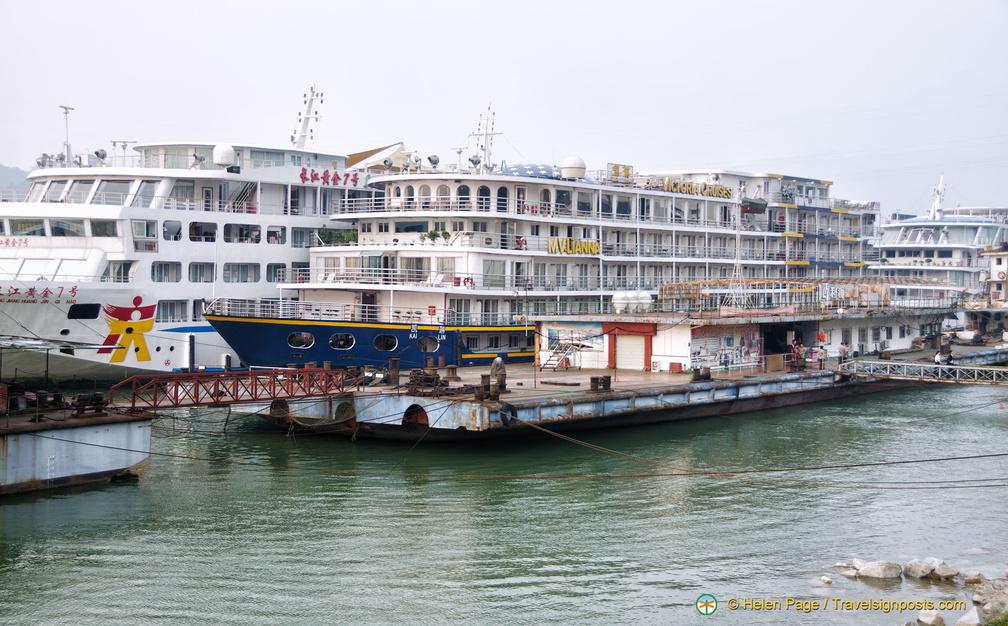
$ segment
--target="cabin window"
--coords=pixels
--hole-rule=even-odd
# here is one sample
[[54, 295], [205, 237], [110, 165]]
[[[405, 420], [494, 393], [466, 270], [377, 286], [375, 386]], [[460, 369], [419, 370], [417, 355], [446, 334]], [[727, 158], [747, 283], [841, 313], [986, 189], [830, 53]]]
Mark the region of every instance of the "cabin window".
[[331, 336], [329, 342], [330, 347], [336, 350], [349, 350], [353, 348], [355, 344], [355, 338], [352, 334], [346, 333], [338, 333]]
[[590, 192], [578, 191], [577, 211], [580, 213], [592, 213], [592, 195]]
[[372, 222], [360, 222], [360, 233], [372, 233]]
[[189, 281], [195, 283], [210, 283], [215, 281], [215, 263], [193, 262], [189, 264]]
[[223, 270], [223, 281], [227, 283], [252, 283], [259, 282], [260, 278], [260, 268], [259, 264], [251, 263], [225, 263]]
[[452, 231], [456, 232], [460, 232], [465, 231], [465, 221], [451, 221], [452, 227]]
[[601, 194], [601, 213], [605, 215], [611, 215], [613, 211], [613, 202], [611, 194]]
[[177, 180], [172, 189], [167, 200], [166, 208], [185, 210], [195, 210], [195, 182], [192, 180]]
[[312, 347], [314, 345], [315, 339], [312, 334], [305, 332], [296, 332], [290, 334], [287, 339], [287, 343], [289, 347], [297, 349], [304, 349]]
[[267, 282], [281, 282], [282, 279], [286, 271], [286, 264], [282, 263], [268, 263], [266, 271], [266, 278]]
[[125, 283], [130, 281], [130, 275], [133, 265], [133, 261], [109, 261], [101, 277], [101, 282], [106, 282]]
[[50, 219], [50, 227], [53, 237], [77, 237], [84, 236], [84, 220], [70, 220]]
[[376, 350], [385, 352], [395, 350], [398, 342], [395, 336], [383, 334], [375, 337], [373, 344]]
[[487, 226], [487, 222], [478, 221], [473, 223], [473, 229], [472, 227], [473, 232], [481, 232], [485, 233], [488, 229]]
[[272, 244], [286, 244], [286, 226], [269, 226], [267, 229], [267, 243]]
[[213, 223], [208, 223], [192, 222], [189, 226], [189, 240], [195, 242], [215, 242], [217, 238], [217, 224]]
[[74, 180], [70, 184], [66, 199], [67, 202], [83, 204], [86, 200], [94, 183], [94, 180]]
[[177, 241], [181, 240], [181, 232], [182, 226], [180, 221], [174, 220], [165, 220], [162, 226], [163, 238], [168, 241]]
[[508, 196], [509, 196], [507, 187], [502, 186], [497, 189], [497, 212], [506, 212], [508, 204]]
[[403, 221], [401, 222], [395, 222], [395, 233], [425, 233], [429, 230], [427, 221]]
[[195, 322], [203, 321], [204, 299], [193, 299], [192, 317], [192, 321]]
[[390, 232], [390, 226], [388, 222], [379, 222], [378, 225], [378, 232], [381, 233], [386, 233]]
[[239, 224], [224, 224], [224, 238], [225, 242], [234, 243], [259, 243], [261, 239], [261, 229], [259, 225]]
[[490, 201], [491, 193], [489, 187], [485, 186], [479, 186], [477, 193], [477, 211], [489, 211], [490, 207]]
[[61, 200], [68, 181], [66, 180], [51, 181], [44, 197], [44, 202], [58, 202]]
[[572, 194], [571, 190], [565, 189], [558, 189], [556, 192], [556, 204], [557, 208], [571, 209], [572, 201]]
[[131, 181], [125, 180], [104, 180], [99, 182], [98, 187], [93, 199], [93, 204], [110, 205], [124, 205], [128, 193], [131, 185]]
[[43, 219], [10, 219], [11, 233], [14, 236], [45, 236], [45, 227]]
[[182, 300], [162, 300], [157, 302], [157, 308], [155, 318], [155, 322], [180, 322], [188, 318], [188, 301]]
[[145, 180], [141, 182], [137, 192], [133, 199], [131, 206], [141, 208], [149, 208], [152, 202], [158, 185], [158, 181]]
[[250, 157], [253, 167], [280, 167], [284, 165], [284, 153], [280, 151], [250, 150]]
[[165, 262], [157, 261], [152, 263], [151, 270], [152, 282], [180, 282], [181, 278], [181, 262]]
[[90, 303], [86, 304], [72, 304], [67, 315], [67, 319], [98, 319], [101, 312], [101, 305], [97, 303]]
[[457, 196], [460, 209], [466, 210], [468, 208], [470, 199], [470, 188], [466, 185], [460, 185], [457, 189]]
[[473, 335], [469, 335], [465, 337], [465, 341], [466, 349], [471, 350], [478, 350], [480, 346], [479, 345], [479, 336]]

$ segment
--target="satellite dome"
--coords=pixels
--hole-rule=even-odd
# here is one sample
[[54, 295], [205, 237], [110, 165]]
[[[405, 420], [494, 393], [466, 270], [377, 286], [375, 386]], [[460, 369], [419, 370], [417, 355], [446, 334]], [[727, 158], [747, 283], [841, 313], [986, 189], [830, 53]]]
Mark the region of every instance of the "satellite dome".
[[586, 173], [586, 164], [582, 159], [576, 156], [569, 156], [561, 163], [561, 176], [566, 179], [580, 179], [585, 177]]
[[231, 145], [223, 144], [217, 144], [213, 150], [213, 162], [219, 166], [231, 166], [235, 165], [235, 150]]

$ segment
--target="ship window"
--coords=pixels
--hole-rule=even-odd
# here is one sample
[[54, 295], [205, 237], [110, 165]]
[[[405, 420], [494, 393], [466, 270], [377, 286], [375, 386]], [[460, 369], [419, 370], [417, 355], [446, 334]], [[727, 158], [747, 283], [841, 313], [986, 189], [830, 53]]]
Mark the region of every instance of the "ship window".
[[329, 341], [330, 347], [336, 350], [350, 350], [355, 344], [355, 338], [352, 334], [344, 333], [338, 333], [331, 336]]
[[432, 353], [438, 350], [440, 344], [437, 338], [433, 336], [427, 335], [419, 339], [417, 345], [418, 349], [423, 353]]
[[253, 167], [279, 167], [284, 165], [284, 153], [277, 151], [250, 150], [250, 157]]
[[612, 214], [612, 206], [613, 206], [611, 194], [601, 194], [601, 214]]
[[0, 236], [5, 235], [6, 235], [6, 230], [5, 221], [1, 219], [0, 220]]
[[133, 238], [150, 239], [156, 238], [156, 221], [138, 220], [132, 220]]
[[375, 337], [373, 344], [375, 349], [379, 351], [391, 351], [396, 349], [397, 345], [397, 340], [395, 336], [382, 334]]
[[490, 197], [491, 193], [489, 187], [485, 186], [480, 186], [477, 191], [477, 211], [489, 211], [490, 205]]
[[214, 223], [208, 223], [192, 222], [189, 226], [189, 240], [195, 242], [215, 242], [217, 238], [217, 225]]
[[107, 282], [124, 283], [129, 282], [131, 270], [133, 265], [133, 261], [109, 261], [101, 277], [101, 282]]
[[148, 208], [153, 200], [156, 189], [157, 189], [158, 181], [145, 180], [140, 183], [139, 188], [131, 204], [132, 207], [144, 208]]
[[286, 244], [286, 227], [282, 226], [269, 226], [267, 229], [267, 242], [271, 244]]
[[94, 183], [94, 180], [76, 180], [71, 182], [67, 196], [66, 201], [72, 203], [84, 203]]
[[129, 191], [131, 181], [125, 180], [104, 180], [99, 183], [97, 191], [93, 199], [93, 204], [110, 205], [124, 205], [126, 197]]
[[180, 322], [187, 319], [188, 300], [162, 300], [158, 301], [155, 319], [156, 322]]
[[185, 210], [195, 210], [195, 182], [192, 180], [177, 180], [174, 185], [168, 199], [167, 208]]
[[45, 195], [43, 202], [59, 202], [61, 199], [64, 191], [68, 182], [67, 180], [51, 181]]
[[223, 281], [227, 283], [249, 283], [258, 282], [260, 278], [260, 265], [253, 263], [225, 263], [223, 270]]
[[193, 300], [192, 321], [197, 322], [204, 320], [203, 314], [204, 306], [204, 299], [197, 299]]
[[196, 262], [189, 263], [189, 281], [195, 283], [207, 283], [214, 282], [215, 278], [215, 267], [214, 263]]
[[592, 212], [591, 192], [578, 191], [578, 198], [577, 211], [580, 213], [588, 213]]
[[43, 219], [10, 219], [11, 233], [14, 236], [45, 236], [45, 228]]
[[238, 224], [224, 224], [224, 238], [225, 242], [251, 243], [259, 243], [261, 238], [260, 234], [261, 229], [258, 225]]
[[404, 221], [402, 222], [395, 222], [395, 233], [426, 233], [428, 230], [428, 221]]
[[313, 238], [314, 230], [305, 228], [291, 228], [292, 241], [291, 244], [293, 248], [307, 248], [313, 246]]
[[479, 350], [479, 337], [475, 335], [470, 335], [465, 337], [465, 341], [466, 349], [471, 350]]
[[181, 263], [177, 262], [153, 262], [151, 268], [152, 282], [180, 282], [181, 278]]
[[556, 192], [556, 204], [558, 208], [563, 208], [570, 209], [572, 202], [572, 192], [567, 189], [558, 189]]
[[50, 219], [50, 225], [52, 236], [59, 237], [84, 236], [84, 220], [68, 220]]
[[497, 191], [497, 212], [506, 212], [508, 203], [508, 191], [507, 187], [501, 186]]
[[460, 185], [457, 189], [457, 196], [460, 209], [466, 210], [468, 208], [470, 193], [470, 188], [466, 185]]
[[268, 263], [266, 270], [266, 278], [267, 282], [281, 282], [286, 271], [286, 264], [282, 263]]
[[296, 332], [290, 334], [287, 339], [288, 346], [295, 349], [302, 348], [309, 348], [313, 346], [315, 339], [312, 334], [305, 332]]
[[165, 220], [163, 223], [163, 239], [170, 241], [179, 241], [181, 238], [181, 222], [176, 220]]
[[96, 303], [90, 303], [86, 304], [72, 304], [67, 315], [67, 319], [98, 319], [101, 312], [101, 305]]
[[631, 214], [631, 200], [629, 196], [623, 196], [621, 195], [617, 197], [616, 215], [629, 218]]
[[494, 349], [498, 349], [500, 346], [500, 336], [496, 335], [491, 335], [487, 337], [487, 348]]

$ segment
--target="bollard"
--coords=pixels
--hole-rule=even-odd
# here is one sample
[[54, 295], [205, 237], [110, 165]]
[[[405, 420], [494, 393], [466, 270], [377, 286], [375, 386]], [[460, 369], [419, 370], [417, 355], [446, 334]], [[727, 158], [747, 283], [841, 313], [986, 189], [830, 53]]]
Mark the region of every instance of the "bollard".
[[443, 369], [446, 365], [446, 361], [444, 356], [439, 356], [438, 359], [438, 367]]
[[590, 376], [590, 390], [595, 391], [599, 389], [599, 376]]
[[601, 386], [602, 390], [611, 390], [611, 375], [605, 375], [601, 377]]

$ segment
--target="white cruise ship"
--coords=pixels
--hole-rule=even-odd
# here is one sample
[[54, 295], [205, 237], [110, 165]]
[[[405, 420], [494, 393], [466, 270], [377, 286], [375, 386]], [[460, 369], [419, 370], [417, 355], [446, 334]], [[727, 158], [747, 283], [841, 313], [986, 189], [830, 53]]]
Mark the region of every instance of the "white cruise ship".
[[[897, 302], [902, 299], [919, 300], [953, 298], [973, 311], [987, 307], [990, 287], [1004, 284], [1004, 275], [991, 271], [990, 251], [1001, 249], [1008, 238], [1008, 207], [943, 207], [944, 178], [935, 189], [932, 205], [927, 215], [896, 220], [882, 224], [878, 250], [878, 259], [870, 268], [893, 285], [891, 297]], [[956, 320], [948, 319], [948, 327], [970, 328], [975, 326], [975, 319], [962, 310]]]
[[732, 279], [850, 278], [863, 276], [877, 233], [878, 203], [856, 203], [832, 198], [830, 181], [792, 176], [707, 170], [638, 175], [631, 166], [616, 163], [590, 174], [581, 159], [570, 157], [560, 166], [492, 163], [489, 134], [484, 130], [481, 144], [468, 160], [447, 165], [434, 155], [425, 160], [402, 149], [367, 169], [381, 196], [348, 198], [334, 207], [334, 218], [355, 224], [357, 242], [313, 248], [309, 268], [292, 268], [284, 286], [297, 291], [297, 300], [280, 302], [230, 297], [217, 299], [208, 307], [207, 318], [249, 365], [270, 366], [311, 363], [384, 368], [393, 357], [405, 369], [436, 361], [439, 365], [485, 364], [499, 356], [508, 361], [532, 360], [538, 348], [527, 316], [600, 313], [651, 308], [661, 284], [694, 281], [724, 281], [722, 287], [708, 287], [729, 297]]
[[30, 176], [28, 191], [3, 192], [0, 204], [0, 324], [3, 381], [43, 376], [121, 379], [130, 373], [238, 365], [233, 352], [203, 318], [203, 302], [216, 297], [279, 298], [278, 281], [289, 272], [308, 269], [309, 248], [320, 243], [319, 231], [333, 226], [329, 219], [343, 203], [372, 196], [361, 173], [348, 171], [348, 157], [305, 148], [305, 138], [319, 98], [314, 89], [305, 96], [305, 111], [289, 147], [190, 142], [136, 144], [125, 142], [84, 155], [73, 154], [68, 145], [55, 157], [43, 154]]

